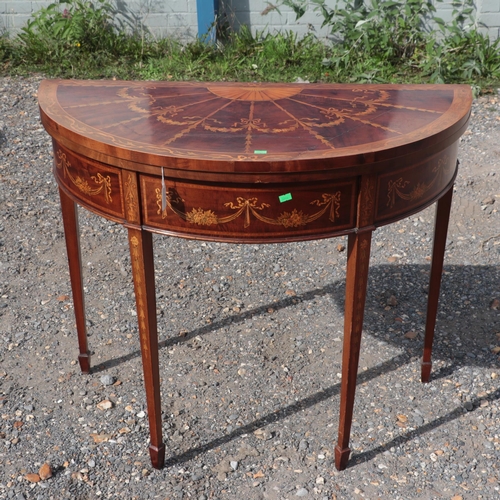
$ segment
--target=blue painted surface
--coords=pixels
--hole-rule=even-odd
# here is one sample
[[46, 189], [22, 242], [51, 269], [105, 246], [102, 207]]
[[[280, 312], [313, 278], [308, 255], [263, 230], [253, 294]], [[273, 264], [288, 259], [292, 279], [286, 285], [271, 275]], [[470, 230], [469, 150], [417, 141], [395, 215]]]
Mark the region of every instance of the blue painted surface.
[[197, 0], [198, 35], [200, 39], [204, 40], [208, 43], [214, 43], [216, 39], [216, 35], [215, 22], [217, 14], [218, 14], [219, 0]]

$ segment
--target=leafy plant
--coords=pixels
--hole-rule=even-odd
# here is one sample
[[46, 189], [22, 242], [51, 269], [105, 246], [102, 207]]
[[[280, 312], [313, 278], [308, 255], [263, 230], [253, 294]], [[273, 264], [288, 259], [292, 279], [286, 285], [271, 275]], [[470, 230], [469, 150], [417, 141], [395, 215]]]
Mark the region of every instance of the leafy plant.
[[17, 38], [0, 37], [0, 72], [24, 74], [35, 71], [58, 77], [187, 80], [294, 81], [298, 80], [344, 82], [466, 82], [482, 88], [500, 82], [500, 41], [492, 41], [482, 33], [474, 17], [471, 0], [453, 1], [452, 21], [446, 23], [437, 17], [432, 3], [427, 0], [349, 0], [332, 8], [323, 0], [283, 0], [276, 6], [277, 0], [265, 12], [278, 9], [285, 4], [291, 6], [300, 18], [309, 7], [317, 10], [334, 43], [325, 43], [312, 33], [302, 38], [291, 32], [272, 34], [268, 32], [254, 32], [244, 26], [236, 33], [227, 26], [216, 44], [206, 44], [199, 40], [184, 44], [168, 38], [156, 40], [143, 31], [125, 30], [114, 24], [116, 17], [108, 0], [58, 0], [37, 12]]
[[114, 9], [107, 0], [59, 0], [39, 10], [18, 35], [20, 56], [25, 64], [45, 67], [59, 65], [63, 73], [73, 75], [83, 68], [110, 66], [122, 63], [124, 58], [129, 58], [135, 61], [148, 57], [144, 50], [144, 40], [137, 36], [133, 36], [119, 30], [113, 23]]
[[432, 75], [433, 80], [441, 82], [456, 81], [475, 82], [481, 80], [500, 80], [500, 38], [492, 41], [489, 36], [479, 31], [480, 27], [474, 17], [474, 10], [470, 1], [465, 2], [453, 1], [452, 22], [446, 24], [440, 19], [436, 18], [435, 22], [439, 25], [442, 36], [440, 43], [435, 45], [434, 52], [428, 55], [427, 68], [430, 63], [434, 68]]
[[78, 0], [68, 0], [67, 2], [59, 1], [39, 10], [21, 31], [18, 38], [24, 43], [24, 55], [35, 63], [51, 57], [63, 57], [70, 51], [77, 49], [88, 52], [100, 50], [104, 41], [105, 46], [109, 46], [114, 34], [112, 26], [109, 21], [111, 14], [111, 6], [104, 0], [97, 0], [96, 6], [91, 1]]
[[0, 34], [0, 63], [2, 63], [10, 58], [12, 54], [12, 46], [7, 36], [2, 34]]
[[479, 79], [499, 80], [500, 76], [499, 66], [500, 62], [499, 41], [492, 42], [487, 35], [481, 33], [475, 20], [473, 0], [453, 1], [452, 21], [446, 23], [436, 15], [436, 9], [432, 0], [381, 0], [337, 2], [336, 7], [329, 7], [324, 0], [282, 0], [279, 4], [291, 7], [298, 18], [302, 17], [308, 8], [315, 10], [323, 19], [323, 27], [327, 27], [334, 42], [331, 48], [331, 57], [323, 62], [340, 81], [348, 75], [349, 79], [359, 81], [380, 81], [403, 80], [416, 77], [434, 82], [452, 82], [456, 81], [473, 82]]
[[322, 74], [321, 60], [325, 57], [326, 49], [324, 45], [316, 41], [312, 36], [300, 39], [293, 33], [273, 35], [261, 32], [252, 34], [248, 28], [244, 28], [238, 33], [231, 33], [224, 44], [211, 45], [198, 41], [183, 45], [171, 43], [167, 54], [159, 59], [150, 59], [143, 69], [138, 70], [141, 77], [152, 79], [188, 79], [252, 81], [256, 80], [277, 81], [293, 81], [300, 77], [304, 79], [319, 80]]

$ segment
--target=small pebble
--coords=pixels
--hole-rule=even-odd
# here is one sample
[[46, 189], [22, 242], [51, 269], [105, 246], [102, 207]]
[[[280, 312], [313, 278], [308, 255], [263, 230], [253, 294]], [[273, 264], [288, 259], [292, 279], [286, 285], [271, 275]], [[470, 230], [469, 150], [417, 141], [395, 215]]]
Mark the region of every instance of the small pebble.
[[[345, 472], [334, 470], [331, 443], [336, 440], [340, 383], [347, 238], [267, 245], [234, 245], [154, 236], [161, 389], [161, 414], [168, 465], [161, 473], [150, 465], [148, 449], [149, 433], [136, 312], [126, 228], [81, 208], [79, 212], [88, 330], [94, 375], [80, 375], [78, 347], [57, 185], [52, 172], [54, 160], [51, 141], [40, 122], [37, 97], [41, 76], [0, 76], [0, 432], [0, 497], [12, 500], [136, 498], [245, 499], [310, 497], [319, 500], [389, 498], [411, 499], [441, 494], [447, 499], [497, 498], [500, 414], [497, 402], [500, 348], [498, 264], [500, 255], [500, 185], [498, 143], [500, 93], [475, 98], [468, 131], [458, 147], [461, 161], [455, 186], [435, 340], [431, 384], [420, 384], [421, 339], [424, 333], [435, 206], [398, 222], [384, 225], [389, 208], [385, 192], [374, 199], [378, 228], [373, 237], [360, 366], [351, 439], [352, 457]], [[356, 224], [358, 180], [342, 184], [338, 220], [335, 206], [315, 205], [308, 184], [286, 205], [270, 200], [277, 184], [255, 186], [245, 195], [241, 184], [228, 185], [228, 199], [211, 200], [200, 191], [200, 172], [191, 171], [188, 183], [174, 177], [186, 166], [176, 158], [166, 177], [172, 201], [178, 186], [178, 210], [214, 210], [222, 217], [235, 215], [246, 204], [243, 213], [221, 228], [251, 231], [259, 225], [284, 235], [327, 224], [329, 214], [348, 231]], [[128, 98], [124, 111], [138, 118], [107, 131], [135, 129], [139, 139], [164, 121], [185, 119], [197, 126], [171, 143], [173, 158], [200, 127], [218, 128], [225, 109], [197, 124], [197, 97], [185, 111], [165, 101], [159, 91], [144, 97], [139, 85], [110, 82], [105, 100], [119, 91]], [[80, 160], [70, 158], [72, 179], [64, 177], [72, 193], [101, 188], [90, 176], [111, 175], [111, 205], [126, 217], [130, 207], [128, 170], [119, 177], [100, 163], [124, 145], [106, 145], [106, 151], [81, 147], [92, 155], [88, 173]], [[326, 209], [322, 217], [304, 227], [281, 228], [257, 221], [296, 209], [307, 215]], [[349, 109], [340, 100], [335, 112], [354, 109], [359, 119], [387, 126], [384, 111], [364, 114], [381, 96], [366, 96]], [[277, 123], [257, 123], [260, 104], [256, 102], [253, 117], [240, 134], [256, 150], [261, 127], [295, 127], [285, 116]], [[401, 164], [378, 184], [385, 190], [389, 182], [410, 181], [400, 194], [414, 196], [423, 185]], [[177, 220], [181, 231], [189, 224], [168, 207], [166, 219], [160, 218], [153, 189], [144, 223], [165, 227]], [[341, 141], [335, 125], [327, 130], [314, 127], [315, 107], [306, 107], [304, 117], [313, 132]], [[143, 182], [158, 174], [158, 167], [145, 167], [137, 185], [140, 195], [150, 197]], [[149, 125], [141, 122], [141, 109], [151, 105], [159, 119]], [[438, 115], [421, 110], [412, 113], [430, 127]], [[85, 196], [90, 207], [106, 203], [103, 192]], [[147, 155], [138, 150], [123, 165], [140, 164]], [[106, 122], [107, 99], [91, 120]], [[425, 203], [436, 195], [434, 184], [415, 204]], [[248, 102], [239, 101], [238, 107], [248, 121]], [[337, 191], [335, 179], [324, 184], [332, 195]], [[42, 467], [46, 462], [54, 469], [52, 479]], [[262, 171], [262, 182], [267, 182], [274, 174]], [[212, 227], [196, 227], [209, 236]], [[201, 194], [191, 200], [190, 188]], [[431, 101], [414, 103], [425, 108]], [[297, 128], [287, 136], [304, 133]], [[385, 450], [370, 457], [370, 450]], [[396, 194], [398, 206], [406, 202]], [[214, 156], [210, 170], [219, 164]], [[316, 167], [327, 168], [327, 159]]]
[[464, 408], [468, 411], [472, 411], [474, 408], [474, 406], [472, 402], [468, 401], [464, 403]]
[[303, 439], [299, 441], [298, 450], [301, 451], [305, 451], [308, 449], [309, 445], [308, 441], [304, 439]]
[[110, 386], [114, 384], [116, 380], [116, 378], [110, 375], [105, 374], [107, 375], [102, 375], [100, 378], [101, 383], [105, 386]]

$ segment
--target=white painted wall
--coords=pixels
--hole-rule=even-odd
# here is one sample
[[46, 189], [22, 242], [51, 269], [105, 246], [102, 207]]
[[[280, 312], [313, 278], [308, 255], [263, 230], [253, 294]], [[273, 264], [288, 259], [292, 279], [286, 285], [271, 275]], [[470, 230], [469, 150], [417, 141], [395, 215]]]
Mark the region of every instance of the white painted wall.
[[[184, 41], [195, 38], [197, 34], [196, 0], [115, 0], [114, 2], [125, 15], [123, 19], [137, 27], [146, 26], [155, 37], [173, 37]], [[280, 7], [281, 15], [275, 11], [262, 15], [270, 3], [277, 3], [273, 0], [220, 0], [221, 11], [226, 17], [230, 25], [235, 28], [243, 24], [248, 26], [254, 31], [292, 31], [302, 36], [312, 30], [320, 37], [326, 36], [327, 30], [321, 28], [322, 18], [312, 11], [308, 11], [305, 16], [298, 21], [295, 20], [295, 14], [287, 7]], [[5, 30], [10, 33], [14, 33], [22, 27], [34, 12], [50, 4], [52, 0], [0, 0], [0, 31]], [[491, 38], [500, 37], [500, 0], [476, 0], [478, 21], [484, 23]], [[437, 4], [439, 16], [446, 20], [451, 18], [451, 0], [446, 0]], [[327, 0], [327, 4], [332, 6], [336, 5], [336, 0]]]
[[[219, 0], [224, 5], [226, 14], [236, 28], [240, 24], [246, 24], [254, 30], [285, 31], [291, 30], [301, 35], [305, 35], [311, 30], [321, 37], [329, 33], [326, 29], [321, 29], [323, 18], [320, 14], [309, 9], [302, 18], [296, 21], [295, 13], [289, 8], [281, 6], [279, 8], [281, 15], [275, 10], [265, 15], [261, 14], [272, 4], [277, 4], [275, 0]], [[476, 0], [477, 12], [477, 21], [486, 25], [485, 31], [489, 33], [492, 38], [498, 38], [500, 34], [500, 0]], [[436, 2], [437, 16], [447, 21], [451, 19], [452, 11], [451, 0], [445, 0], [441, 2]], [[327, 0], [326, 4], [332, 8], [337, 4], [337, 0]]]
[[[194, 39], [198, 34], [196, 0], [110, 0], [111, 4], [117, 7], [119, 11], [123, 13], [119, 20], [140, 29], [142, 25], [147, 27], [155, 36], [168, 37], [184, 40]], [[0, 31], [5, 30], [9, 33], [14, 33], [20, 30], [36, 11], [51, 4], [54, 0], [0, 0]]]

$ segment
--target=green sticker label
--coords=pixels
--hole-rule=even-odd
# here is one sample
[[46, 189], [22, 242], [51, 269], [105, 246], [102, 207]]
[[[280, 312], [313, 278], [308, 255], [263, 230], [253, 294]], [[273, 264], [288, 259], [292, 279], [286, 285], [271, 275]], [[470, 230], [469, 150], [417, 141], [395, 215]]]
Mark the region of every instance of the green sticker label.
[[267, 154], [267, 150], [254, 150], [254, 154]]
[[292, 196], [291, 193], [287, 193], [279, 196], [279, 199], [281, 203], [292, 200]]

